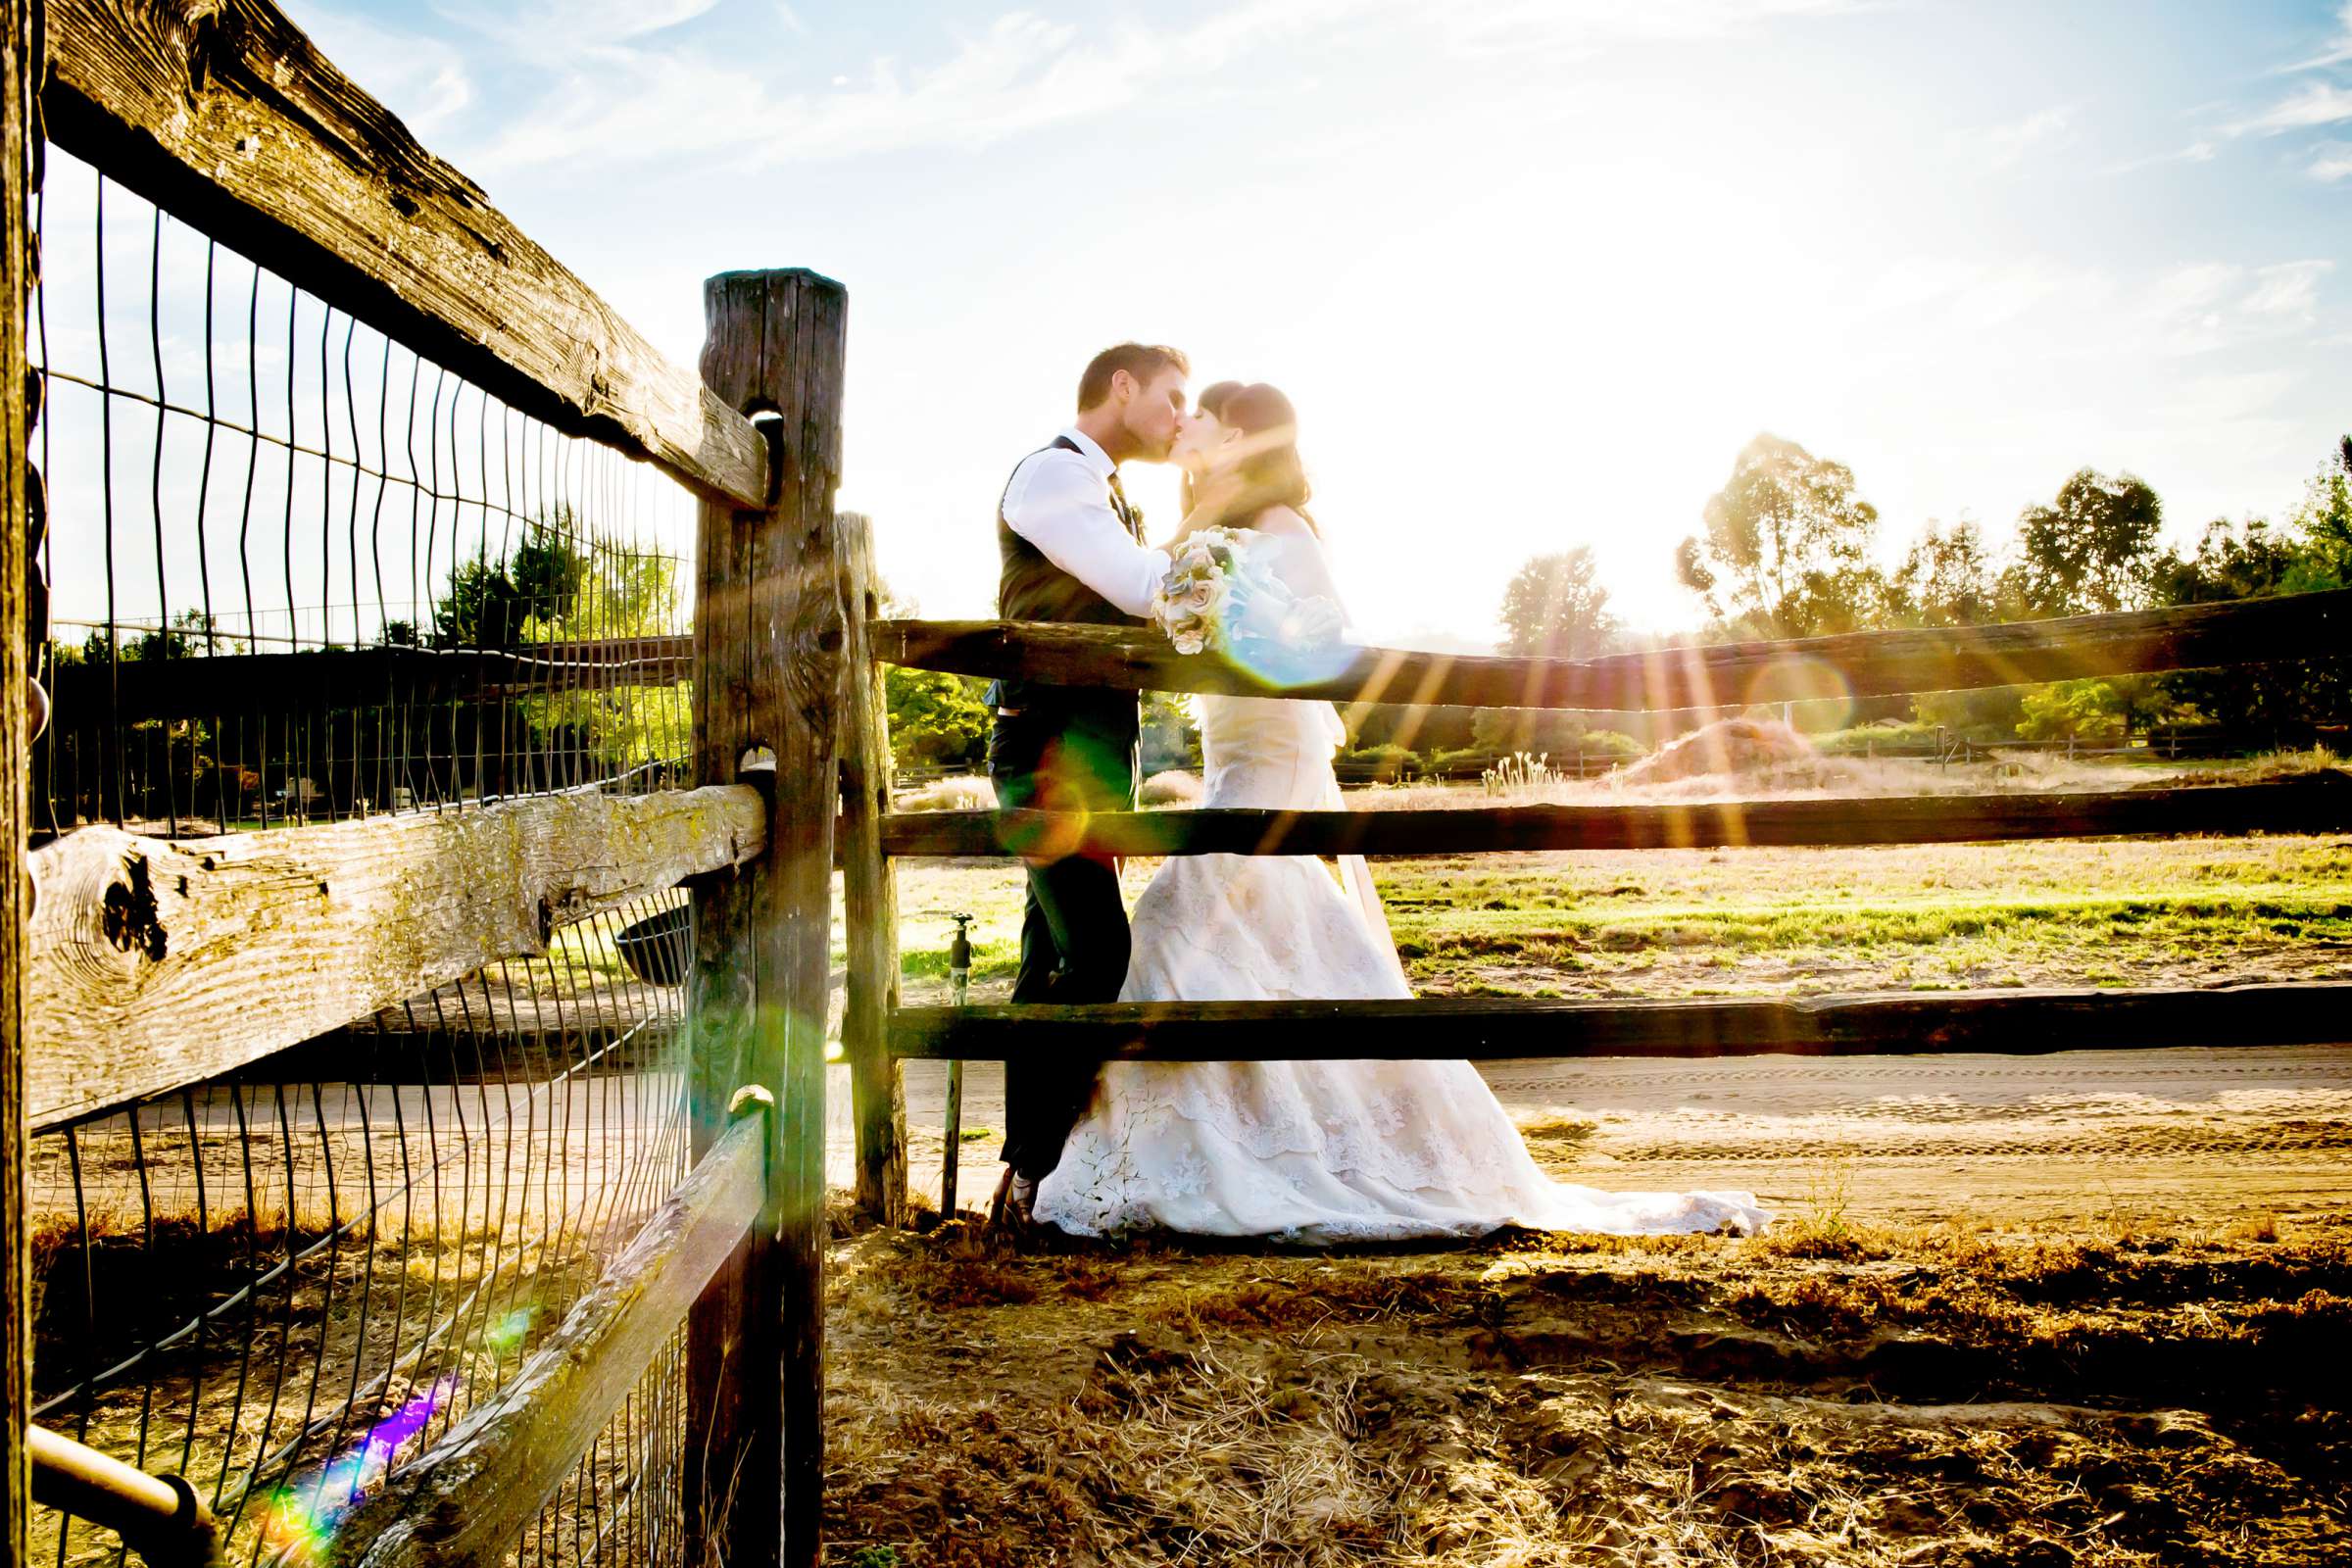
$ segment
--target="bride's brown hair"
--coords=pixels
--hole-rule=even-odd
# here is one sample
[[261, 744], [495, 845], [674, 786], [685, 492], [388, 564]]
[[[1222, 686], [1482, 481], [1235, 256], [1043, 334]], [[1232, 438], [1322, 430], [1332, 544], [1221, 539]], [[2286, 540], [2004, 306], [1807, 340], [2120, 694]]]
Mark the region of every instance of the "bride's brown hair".
[[1296, 442], [1297, 415], [1289, 398], [1272, 384], [1226, 381], [1213, 384], [1199, 394], [1199, 405], [1225, 425], [1240, 430], [1249, 453], [1234, 467], [1242, 488], [1209, 522], [1230, 527], [1249, 527], [1260, 514], [1276, 506], [1286, 506], [1298, 513], [1311, 531], [1320, 532], [1307, 509], [1311, 491]]

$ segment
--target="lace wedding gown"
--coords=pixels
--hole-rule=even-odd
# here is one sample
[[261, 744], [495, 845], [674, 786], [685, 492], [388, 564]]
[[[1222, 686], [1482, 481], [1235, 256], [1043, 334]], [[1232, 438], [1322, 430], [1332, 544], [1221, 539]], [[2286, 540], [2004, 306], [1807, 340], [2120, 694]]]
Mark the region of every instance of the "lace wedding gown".
[[[1104, 1064], [1094, 1099], [1038, 1194], [1035, 1216], [1075, 1234], [1101, 1235], [1140, 1227], [1319, 1243], [1477, 1236], [1506, 1225], [1617, 1234], [1760, 1228], [1769, 1218], [1748, 1193], [1617, 1194], [1551, 1181], [1536, 1166], [1513, 1124], [1475, 1068], [1464, 1060], [1110, 1063]], [[1319, 858], [1203, 855], [1168, 858], [1137, 903], [1123, 1001], [1409, 998], [1411, 992], [1362, 857], [1341, 857], [1337, 873]], [[1198, 699], [1205, 765], [1204, 808], [1344, 808], [1331, 761], [1345, 731], [1329, 703], [1206, 696]], [[1311, 538], [1258, 536], [1252, 561], [1273, 566], [1302, 596], [1329, 592], [1319, 549]]]

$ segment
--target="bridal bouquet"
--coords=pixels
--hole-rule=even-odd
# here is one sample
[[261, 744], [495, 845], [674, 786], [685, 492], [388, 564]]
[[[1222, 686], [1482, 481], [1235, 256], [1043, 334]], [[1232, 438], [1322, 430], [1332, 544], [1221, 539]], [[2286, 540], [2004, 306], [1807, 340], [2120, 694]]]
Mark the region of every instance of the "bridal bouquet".
[[1172, 565], [1154, 597], [1151, 616], [1181, 654], [1196, 654], [1210, 649], [1232, 653], [1253, 644], [1270, 644], [1279, 649], [1303, 650], [1336, 646], [1344, 626], [1338, 607], [1327, 597], [1300, 598], [1290, 591], [1270, 570], [1251, 564], [1250, 544], [1232, 530], [1214, 526], [1190, 533], [1172, 548]]

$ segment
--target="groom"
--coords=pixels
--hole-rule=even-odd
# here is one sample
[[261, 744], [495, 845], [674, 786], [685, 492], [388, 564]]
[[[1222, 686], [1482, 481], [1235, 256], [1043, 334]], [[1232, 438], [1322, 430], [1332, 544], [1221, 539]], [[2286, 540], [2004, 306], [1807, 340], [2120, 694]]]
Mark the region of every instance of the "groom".
[[[1123, 461], [1166, 461], [1177, 436], [1190, 364], [1173, 348], [1126, 342], [1097, 354], [1080, 378], [1075, 421], [1013, 469], [998, 508], [1001, 618], [1101, 625], [1141, 624], [1171, 563], [1166, 553], [1143, 544], [1141, 514], [1126, 501], [1116, 469]], [[1133, 692], [1057, 686], [1008, 677], [992, 685], [989, 764], [1001, 808], [1084, 812], [1133, 809], [1140, 708]], [[1116, 1001], [1126, 973], [1130, 938], [1114, 861], [1043, 839], [1018, 846], [1027, 863], [1027, 893], [1013, 1003], [1085, 1004]], [[1092, 1093], [1097, 1067], [1093, 1059], [1006, 1063], [1006, 1167], [991, 1205], [991, 1223], [1028, 1223], [1039, 1181], [1054, 1168]]]

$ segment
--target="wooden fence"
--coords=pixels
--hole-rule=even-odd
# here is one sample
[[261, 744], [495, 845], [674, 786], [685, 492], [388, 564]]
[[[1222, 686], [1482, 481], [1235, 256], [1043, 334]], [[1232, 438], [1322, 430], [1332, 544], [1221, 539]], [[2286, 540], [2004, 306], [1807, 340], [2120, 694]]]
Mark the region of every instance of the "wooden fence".
[[[290, 1550], [247, 1494], [361, 1429], [460, 1336], [496, 1373], [458, 1420], [419, 1389], [412, 1423], [301, 1479], [333, 1512], [300, 1543], [312, 1556], [380, 1564], [620, 1555], [657, 1562], [815, 1563], [821, 1484], [822, 1071], [846, 545], [835, 526], [846, 305], [841, 285], [802, 270], [714, 276], [700, 374], [673, 365], [338, 70], [268, 0], [6, 0], [0, 76], [0, 1243], [7, 1250], [0, 1561], [29, 1561], [36, 1510], [99, 1521], [159, 1558], [204, 1551], [224, 1488], [248, 1522], [231, 1544], [257, 1559]], [[640, 1102], [673, 1092], [683, 1104], [677, 1157], [635, 1158], [588, 1216], [549, 1195], [576, 1149], [516, 1124], [495, 1211], [483, 1145], [432, 1131], [422, 1171], [364, 1150], [338, 1178], [319, 1083], [316, 1148], [285, 1132], [285, 1254], [178, 1328], [140, 1329], [122, 1363], [74, 1384], [89, 1390], [257, 1317], [264, 1292], [283, 1293], [274, 1385], [262, 1448], [201, 1495], [150, 1456], [208, 1437], [191, 1394], [186, 1442], [109, 1454], [32, 1422], [46, 1389], [32, 1362], [26, 1173], [44, 1150], [70, 1156], [76, 1206], [94, 1127], [118, 1129], [144, 1186], [166, 1112], [183, 1105], [200, 1241], [215, 1109], [246, 1128], [247, 1084], [276, 1082], [351, 1046], [343, 1026], [462, 998], [470, 1024], [435, 1011], [406, 1039], [481, 1042], [544, 1001], [478, 977], [654, 940], [612, 923], [623, 907], [690, 909], [688, 958], [631, 995], [685, 982], [681, 1023], [651, 1003], [629, 1017], [528, 1034], [525, 1104], [595, 1104], [597, 1073], [676, 1036], [678, 1066], [633, 1079]], [[363, 484], [405, 486], [415, 516], [507, 520], [533, 539], [653, 479], [699, 511], [688, 564], [692, 632], [653, 625], [470, 641], [456, 621], [421, 639], [414, 621], [295, 606], [295, 523], [339, 539], [347, 496], [357, 597]], [[166, 426], [201, 428], [209, 485], [216, 438], [239, 443], [250, 521], [257, 463], [283, 461], [286, 595], [281, 636], [249, 615], [236, 635], [159, 614], [143, 661], [123, 651], [140, 627], [113, 612], [113, 449], [75, 482], [106, 500], [108, 598], [91, 661], [46, 642], [42, 550], [94, 551], [95, 514], [47, 518], [39, 500], [42, 392], [90, 398], [111, 440], [134, 418], [153, 421], [155, 573], [207, 514], [165, 504]], [[97, 172], [97, 201], [152, 203], [155, 258], [172, 220], [204, 237], [204, 392], [169, 388], [159, 331], [151, 385], [106, 371], [106, 230], [97, 224], [98, 348], [94, 370], [28, 362], [24, 312], [40, 263], [26, 215], [48, 150]], [[387, 1212], [377, 1181], [458, 1183], [456, 1246], [492, 1260], [488, 1279], [429, 1298], [401, 1360], [362, 1335], [346, 1395], [302, 1382], [293, 1279], [365, 1244], [371, 1269]], [[497, 1269], [530, 1262], [466, 1227], [510, 1225], [518, 1192], [545, 1261], [619, 1215], [626, 1228], [558, 1320], [536, 1324]], [[410, 382], [405, 477], [388, 437], [366, 443], [352, 369], [355, 326], [399, 349]], [[238, 314], [255, 415], [215, 405], [213, 259], [251, 268], [253, 315]], [[595, 754], [594, 703], [692, 682], [674, 754], [657, 723], [622, 756]], [[265, 278], [290, 285], [282, 422], [265, 427], [257, 368]], [[465, 1064], [390, 1090], [392, 1109], [492, 1103]], [[222, 760], [233, 729], [216, 715], [270, 703], [244, 782]], [[57, 727], [34, 749], [24, 681], [46, 647]], [[318, 322], [316, 384], [298, 410], [293, 332]], [[459, 407], [479, 411], [480, 483], [457, 466]], [[323, 1177], [322, 1219], [298, 1219], [297, 1154]], [[466, 580], [417, 523], [432, 594]], [[558, 475], [538, 501], [510, 481], [532, 461]], [[519, 759], [496, 726], [529, 720], [539, 754]], [[634, 462], [591, 469], [572, 454], [582, 441]], [[85, 1204], [77, 1226], [84, 1268], [103, 1247]], [[154, 310], [176, 283], [155, 260], [145, 282]], [[57, 784], [81, 738], [91, 783]], [[329, 329], [341, 325], [342, 386], [328, 373]], [[245, 1227], [262, 1227], [247, 1156]]]
[[[49, 371], [29, 382], [22, 307], [37, 266], [24, 200], [45, 133], [60, 150], [534, 420], [641, 459], [699, 497], [692, 630], [570, 636], [551, 645], [325, 647], [86, 665], [59, 686], [120, 730], [152, 722], [170, 773], [172, 720], [208, 710], [224, 685], [333, 705], [363, 691], [377, 711], [456, 714], [423, 775], [453, 797], [413, 817], [324, 785], [333, 820], [186, 834], [135, 820], [121, 747], [97, 759], [112, 781], [81, 796], [105, 821], [30, 850], [24, 616], [41, 481], [20, 461], [0, 471], [0, 1178], [24, 1193], [30, 1142], [118, 1114], [135, 1146], [153, 1097], [256, 1071], [380, 1004], [460, 982], [492, 958], [543, 955], [564, 933], [654, 889], [688, 889], [692, 939], [684, 969], [691, 1153], [597, 1278], [467, 1413], [397, 1460], [338, 1525], [327, 1555], [384, 1565], [469, 1559], [512, 1544], [564, 1489], [656, 1362], [683, 1343], [683, 1397], [658, 1419], [681, 1449], [673, 1532], [628, 1549], [653, 1561], [814, 1564], [822, 1486], [823, 1042], [831, 867], [839, 846], [849, 936], [845, 1044], [853, 1075], [859, 1203], [885, 1221], [905, 1214], [903, 1059], [1071, 1049], [1107, 1056], [1400, 1054], [1424, 1048], [1431, 1018], [1487, 1054], [1904, 1050], [2329, 1038], [2342, 1030], [2340, 987], [1628, 1004], [1508, 1001], [950, 1010], [900, 1006], [893, 859], [909, 855], [1009, 856], [1020, 822], [996, 813], [893, 816], [881, 663], [1122, 688], [1266, 692], [1246, 673], [1117, 629], [880, 620], [866, 532], [836, 520], [845, 294], [807, 271], [733, 272], [711, 279], [700, 377], [674, 367], [347, 79], [267, 2], [49, 0], [42, 41], [24, 0], [8, 0], [0, 53], [1, 438], [25, 449]], [[2016, 625], [1687, 650], [1589, 662], [1453, 658], [1366, 649], [1332, 681], [1280, 695], [1357, 701], [1631, 710], [1730, 708], [1775, 697], [1779, 669], [1827, 664], [1858, 695], [1959, 688], [2280, 658], [2346, 636], [2352, 593]], [[2352, 827], [2352, 793], [2337, 775], [2258, 786], [2067, 796], [1386, 813], [1175, 812], [1096, 817], [1085, 842], [1116, 853], [1394, 854], [1705, 844], [1829, 844]], [[544, 768], [504, 784], [480, 762], [501, 693], [668, 686], [692, 674], [691, 736], [680, 756], [633, 756], [560, 789]], [[34, 1433], [24, 1205], [7, 1202], [0, 1228], [11, 1261], [0, 1550], [25, 1561], [35, 1489], [162, 1540], [158, 1509], [185, 1487], [90, 1487], [112, 1472]], [[283, 1276], [308, 1257], [290, 1221]]]
[[[1307, 1056], [1412, 1056], [1440, 1038], [1467, 1055], [1537, 1056], [2006, 1051], [2346, 1040], [2344, 984], [2266, 985], [2195, 991], [1966, 992], [1743, 1001], [1604, 1003], [1504, 998], [1339, 1003], [1201, 1003], [1067, 1006], [897, 1007], [898, 956], [877, 941], [853, 952], [848, 982], [855, 1026], [845, 1037], [858, 1097], [859, 1202], [877, 1218], [897, 1220], [905, 1195], [903, 1102], [896, 1063], [905, 1058], [1005, 1059], [1036, 1053], [1158, 1059], [1287, 1059]], [[1154, 631], [1022, 623], [886, 621], [853, 635], [883, 661], [978, 676], [1020, 675], [1073, 685], [1412, 704], [1723, 713], [1780, 698], [1780, 671], [1829, 669], [1857, 696], [1950, 690], [2285, 659], [2352, 635], [2352, 590], [2264, 600], [1985, 626], [1671, 649], [1585, 661], [1452, 656], [1365, 648], [1330, 680], [1284, 689], [1212, 656], [1181, 657]], [[1059, 822], [1033, 810], [889, 814], [887, 795], [850, 805], [858, 824], [844, 834], [851, 886], [879, 886], [866, 908], [888, 908], [890, 857], [1009, 857], [1039, 841], [1118, 857], [1189, 854], [1430, 856], [1527, 851], [1940, 843], [2125, 835], [2352, 830], [2352, 772], [2331, 771], [2241, 786], [1606, 806], [1500, 806], [1374, 811], [1174, 810], [1101, 813]], [[850, 732], [844, 746], [887, 757], [887, 737]]]

